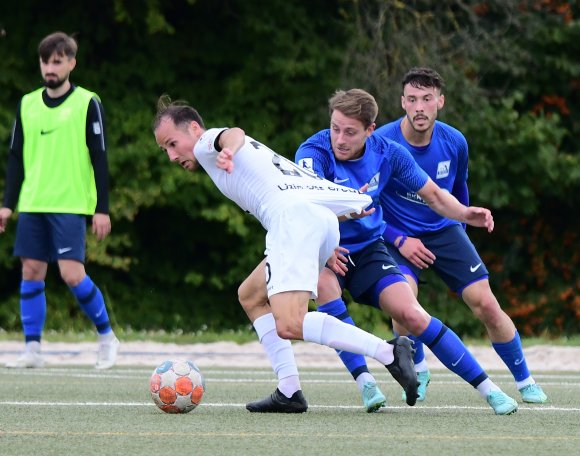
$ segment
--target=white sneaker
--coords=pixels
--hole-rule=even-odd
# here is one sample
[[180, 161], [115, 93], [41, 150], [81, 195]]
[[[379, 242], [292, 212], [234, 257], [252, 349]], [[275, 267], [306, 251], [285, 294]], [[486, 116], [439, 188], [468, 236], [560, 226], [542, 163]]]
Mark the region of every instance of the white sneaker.
[[10, 368], [42, 368], [44, 365], [44, 360], [39, 352], [29, 351], [24, 351], [17, 359], [11, 362], [6, 363], [5, 367]]
[[111, 340], [100, 342], [98, 351], [97, 360], [95, 367], [97, 369], [107, 369], [111, 368], [115, 364], [120, 344], [120, 342], [114, 335]]

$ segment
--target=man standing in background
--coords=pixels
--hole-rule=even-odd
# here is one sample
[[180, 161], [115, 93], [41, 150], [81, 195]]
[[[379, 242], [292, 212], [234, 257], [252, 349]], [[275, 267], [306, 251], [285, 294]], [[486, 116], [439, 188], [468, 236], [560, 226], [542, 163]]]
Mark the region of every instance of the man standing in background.
[[40, 68], [45, 88], [38, 89], [24, 96], [19, 104], [11, 138], [3, 206], [0, 210], [0, 234], [5, 231], [8, 221], [17, 205], [19, 213], [14, 250], [14, 255], [22, 259], [22, 280], [20, 290], [21, 318], [25, 340], [25, 350], [19, 358], [6, 365], [12, 368], [41, 368], [44, 362], [40, 352], [40, 345], [46, 314], [45, 279], [49, 262], [57, 261], [61, 276], [75, 297], [81, 308], [94, 324], [98, 333], [99, 345], [96, 369], [106, 369], [114, 366], [120, 343], [112, 330], [102, 293], [85, 272], [85, 252], [86, 216], [92, 215], [92, 231], [100, 241], [110, 233], [111, 225], [108, 210], [108, 170], [102, 105], [97, 94], [71, 84], [69, 77], [76, 64], [77, 43], [75, 39], [62, 32], [55, 32], [45, 37], [38, 46]]

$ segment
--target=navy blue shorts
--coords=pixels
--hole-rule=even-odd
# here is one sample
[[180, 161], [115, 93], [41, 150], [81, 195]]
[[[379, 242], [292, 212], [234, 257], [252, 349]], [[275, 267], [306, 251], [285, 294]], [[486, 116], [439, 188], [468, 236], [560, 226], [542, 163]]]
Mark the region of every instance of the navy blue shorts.
[[345, 276], [336, 275], [342, 290], [347, 289], [350, 293], [352, 297], [357, 303], [371, 305], [375, 307], [379, 307], [378, 296], [382, 290], [393, 283], [406, 280], [394, 259], [390, 254], [384, 241], [381, 239], [370, 244], [361, 250], [347, 256], [348, 260], [348, 270]]
[[14, 251], [14, 256], [33, 259], [46, 262], [51, 262], [63, 259], [72, 259], [84, 263], [85, 257], [86, 216], [77, 214], [31, 213], [19, 213], [18, 218]]
[[[489, 273], [486, 267], [462, 226], [458, 225], [453, 225], [442, 230], [416, 237], [437, 257], [435, 263], [430, 266], [441, 278], [451, 290], [459, 294], [470, 284], [488, 277]], [[415, 277], [416, 281], [419, 281], [421, 270], [412, 264], [399, 253], [398, 249], [394, 248], [392, 254], [402, 271]]]

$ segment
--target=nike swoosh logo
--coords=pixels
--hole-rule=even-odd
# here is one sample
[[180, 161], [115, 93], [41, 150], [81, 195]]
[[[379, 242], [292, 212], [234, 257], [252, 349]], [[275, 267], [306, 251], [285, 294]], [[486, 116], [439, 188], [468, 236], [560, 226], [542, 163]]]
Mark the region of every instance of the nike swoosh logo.
[[55, 131], [57, 129], [55, 128], [56, 129], [46, 130], [41, 130], [40, 134], [42, 135], [46, 135], [51, 133]]
[[104, 308], [101, 308], [99, 312], [94, 316], [97, 318], [98, 318], [102, 315]]
[[466, 352], [463, 352], [459, 359], [455, 362], [450, 364], [454, 367], [458, 365], [457, 364], [461, 361], [461, 359], [464, 357], [465, 353]]
[[68, 252], [72, 250], [72, 247], [68, 247], [64, 248], [60, 248], [57, 250], [58, 254], [62, 254]]
[[519, 359], [514, 361], [514, 363], [516, 366], [521, 364], [524, 360], [523, 356], [522, 358]]
[[350, 179], [348, 178], [342, 179], [338, 178], [334, 178], [334, 183], [340, 184], [341, 183], [347, 182]]
[[480, 263], [475, 266], [470, 266], [470, 270], [472, 273], [477, 271], [481, 266], [482, 263]]
[[385, 270], [386, 270], [396, 267], [393, 265], [382, 265], [382, 269]]

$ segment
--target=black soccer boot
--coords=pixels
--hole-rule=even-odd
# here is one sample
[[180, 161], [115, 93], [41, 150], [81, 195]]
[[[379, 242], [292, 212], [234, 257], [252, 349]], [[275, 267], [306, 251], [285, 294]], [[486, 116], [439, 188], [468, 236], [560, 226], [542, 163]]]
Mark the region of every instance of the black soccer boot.
[[394, 361], [390, 364], [386, 366], [390, 373], [403, 388], [406, 394], [406, 403], [410, 406], [415, 406], [418, 396], [418, 387], [420, 384], [414, 367], [413, 356], [415, 351], [412, 347], [413, 342], [407, 336], [399, 336], [387, 342], [393, 346]]
[[277, 388], [271, 395], [262, 400], [246, 404], [246, 409], [251, 412], [264, 413], [302, 413], [307, 411], [308, 405], [306, 400], [303, 395], [301, 390], [296, 391], [291, 398], [288, 398]]

